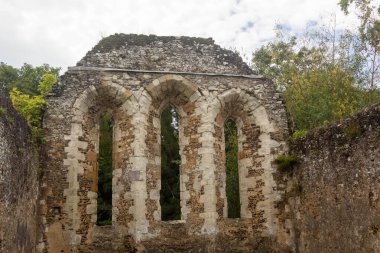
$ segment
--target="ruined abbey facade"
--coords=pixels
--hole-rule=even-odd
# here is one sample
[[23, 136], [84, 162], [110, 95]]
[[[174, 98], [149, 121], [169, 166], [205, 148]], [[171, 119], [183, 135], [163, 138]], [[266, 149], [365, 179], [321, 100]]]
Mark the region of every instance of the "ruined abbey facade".
[[[17, 185], [23, 177], [23, 184], [30, 185], [19, 196], [7, 195], [12, 201], [1, 199], [0, 219], [2, 218], [0, 249], [6, 252], [130, 252], [134, 251], [167, 252], [318, 252], [318, 235], [312, 240], [313, 230], [323, 215], [323, 209], [334, 205], [322, 198], [329, 188], [324, 186], [326, 177], [337, 166], [316, 172], [301, 170], [290, 175], [280, 171], [274, 161], [280, 154], [289, 154], [288, 139], [289, 134], [286, 109], [280, 95], [270, 80], [254, 75], [250, 68], [234, 53], [216, 46], [211, 39], [180, 37], [165, 37], [117, 34], [103, 39], [74, 67], [70, 67], [48, 98], [48, 106], [44, 115], [45, 144], [38, 157], [33, 150], [26, 148], [23, 154], [33, 158], [26, 166], [15, 163], [20, 158], [11, 153], [6, 153], [5, 149], [20, 149], [11, 145], [10, 134], [2, 135], [3, 145], [0, 154], [6, 158], [0, 180], [9, 180], [12, 176], [7, 172], [15, 164], [27, 172], [15, 179], [13, 185]], [[161, 187], [160, 117], [163, 107], [171, 104], [179, 114], [180, 178], [180, 194], [181, 220], [161, 221], [160, 191]], [[104, 113], [112, 114], [113, 120], [112, 226], [97, 226], [99, 119]], [[232, 118], [238, 127], [238, 163], [241, 218], [233, 219], [227, 217], [224, 122]], [[377, 217], [379, 184], [376, 180], [379, 173], [379, 142], [375, 140], [369, 165], [364, 161], [364, 168], [374, 166], [371, 184], [373, 212], [367, 215]], [[307, 159], [314, 144], [305, 142], [294, 149], [310, 168], [326, 168], [324, 163], [320, 166]], [[371, 224], [374, 238], [370, 239], [374, 250], [379, 250], [378, 225]], [[369, 133], [373, 134], [379, 114], [375, 114]], [[4, 123], [0, 133], [11, 133]], [[317, 145], [316, 154], [325, 148]], [[14, 213], [12, 206], [24, 211]], [[23, 213], [28, 216], [15, 220], [10, 217], [21, 217]], [[337, 154], [330, 162], [341, 159]], [[302, 183], [302, 193], [296, 191]], [[5, 224], [11, 224], [7, 232]], [[315, 162], [321, 162], [317, 155]], [[14, 236], [7, 236], [9, 230]]]

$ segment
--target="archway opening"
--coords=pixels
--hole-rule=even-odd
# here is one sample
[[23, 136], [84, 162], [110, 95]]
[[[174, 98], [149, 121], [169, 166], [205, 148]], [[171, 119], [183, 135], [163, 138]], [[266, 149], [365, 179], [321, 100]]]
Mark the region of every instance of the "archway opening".
[[112, 162], [113, 158], [112, 156], [113, 150], [113, 122], [112, 115], [108, 113], [104, 113], [100, 118], [99, 125], [99, 146], [98, 169], [98, 187], [97, 210], [97, 225], [101, 226], [104, 225], [112, 225], [112, 173], [113, 167]]
[[161, 120], [161, 190], [160, 194], [161, 216], [161, 220], [177, 220], [181, 219], [180, 194], [180, 168], [181, 160], [179, 152], [179, 119], [178, 114], [172, 106], [168, 105], [162, 112], [160, 122]]
[[236, 122], [228, 118], [224, 125], [225, 151], [226, 161], [225, 159], [226, 175], [226, 185], [227, 207], [228, 211], [227, 218], [240, 218], [240, 204], [239, 181], [238, 158], [238, 134]]

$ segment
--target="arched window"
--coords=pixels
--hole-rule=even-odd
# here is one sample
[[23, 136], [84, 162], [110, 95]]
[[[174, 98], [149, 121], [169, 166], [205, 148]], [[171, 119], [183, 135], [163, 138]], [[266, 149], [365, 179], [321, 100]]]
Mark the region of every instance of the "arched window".
[[178, 125], [179, 121], [178, 114], [172, 106], [168, 105], [162, 112], [161, 117], [161, 186], [160, 198], [161, 210], [161, 220], [177, 220], [181, 219], [180, 194], [180, 175], [179, 171], [180, 165], [179, 142]]
[[226, 161], [225, 159], [226, 177], [226, 192], [227, 200], [228, 218], [240, 218], [240, 205], [239, 182], [238, 157], [238, 137], [237, 126], [234, 120], [228, 119], [224, 125], [225, 151]]
[[112, 145], [113, 147], [113, 122], [112, 117], [109, 113], [105, 113], [100, 117], [99, 126], [99, 146], [98, 169], [98, 187], [97, 210], [97, 225], [112, 225], [112, 173], [113, 167], [112, 162], [113, 158], [112, 154], [113, 152]]

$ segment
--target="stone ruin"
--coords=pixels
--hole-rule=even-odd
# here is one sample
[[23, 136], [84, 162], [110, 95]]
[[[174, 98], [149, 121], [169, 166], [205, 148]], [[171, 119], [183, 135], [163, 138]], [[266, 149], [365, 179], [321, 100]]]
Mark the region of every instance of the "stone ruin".
[[[369, 108], [348, 119], [313, 131], [304, 138], [293, 140], [288, 138], [287, 116], [283, 101], [271, 81], [255, 75], [236, 53], [220, 48], [210, 39], [115, 34], [103, 39], [74, 67], [69, 68], [48, 98], [48, 105], [44, 118], [45, 142], [40, 150], [30, 142], [30, 131], [24, 119], [14, 111], [8, 99], [0, 92], [0, 253], [130, 252], [251, 252], [380, 252], [380, 105]], [[169, 104], [175, 108], [179, 116], [180, 178], [180, 196], [181, 220], [161, 221], [160, 191], [161, 187], [160, 117], [163, 109]], [[97, 226], [99, 131], [100, 117], [106, 113], [113, 116], [112, 225]], [[240, 218], [228, 218], [228, 207], [226, 193], [224, 122], [232, 118], [237, 124], [240, 207]], [[280, 170], [274, 161], [279, 155], [289, 153], [297, 156], [300, 162], [288, 171]]]
[[[44, 123], [47, 155], [40, 202], [42, 235], [38, 248], [46, 252], [125, 252], [134, 247], [141, 247], [151, 252], [241, 252], [263, 247], [291, 247], [289, 223], [279, 210], [284, 185], [276, 179], [277, 170], [273, 159], [287, 151], [286, 139], [288, 134], [286, 113], [283, 102], [271, 81], [255, 75], [237, 54], [215, 45], [212, 39], [181, 37], [166, 37], [116, 34], [100, 41], [75, 67], [71, 67], [61, 78], [59, 84], [49, 98]], [[160, 170], [160, 115], [163, 108], [170, 103], [179, 113], [180, 183], [181, 220], [162, 222], [160, 202], [161, 175]], [[97, 166], [99, 139], [99, 117], [106, 112], [111, 113], [114, 121], [112, 200], [112, 226], [97, 226]], [[241, 219], [227, 219], [226, 182], [224, 136], [224, 122], [231, 118], [236, 122], [238, 129], [238, 158]]]

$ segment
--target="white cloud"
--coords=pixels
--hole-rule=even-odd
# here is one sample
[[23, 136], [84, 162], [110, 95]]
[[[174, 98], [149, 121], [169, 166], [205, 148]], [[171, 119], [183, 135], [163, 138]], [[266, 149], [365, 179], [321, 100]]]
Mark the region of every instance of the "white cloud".
[[337, 4], [338, 0], [284, 0], [280, 1], [268, 0], [191, 0], [163, 0], [159, 1], [149, 0], [64, 0], [0, 0], [0, 14], [2, 21], [0, 25], [0, 61], [16, 66], [26, 62], [36, 65], [47, 63], [65, 68], [76, 64], [97, 42], [102, 36], [106, 36], [116, 33], [136, 33], [166, 35], [180, 35], [204, 37], [213, 37], [218, 44], [228, 48], [235, 48], [249, 54], [264, 42], [274, 37], [274, 27], [276, 23], [284, 23], [293, 30], [302, 30], [309, 21], [319, 22], [322, 18], [328, 16], [332, 13], [336, 13], [339, 28], [354, 24], [355, 20], [351, 17], [346, 17], [339, 9]]

